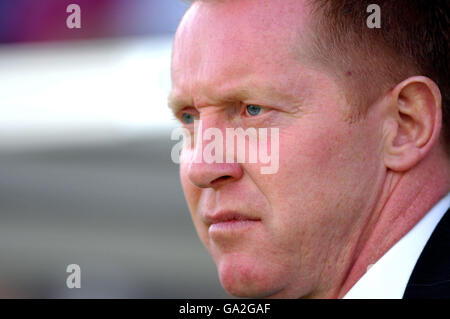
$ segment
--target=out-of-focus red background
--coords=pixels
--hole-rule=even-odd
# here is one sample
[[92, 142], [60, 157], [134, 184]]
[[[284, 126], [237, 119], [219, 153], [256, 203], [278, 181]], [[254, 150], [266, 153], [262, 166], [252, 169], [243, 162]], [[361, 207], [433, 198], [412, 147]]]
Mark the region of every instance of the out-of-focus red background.
[[[82, 39], [153, 35], [158, 34], [172, 34], [175, 30], [181, 16], [187, 5], [181, 1], [167, 0], [69, 0], [1, 0], [0, 5], [0, 43], [73, 40]], [[77, 4], [81, 7], [82, 19], [82, 29], [68, 29], [65, 22], [68, 15], [66, 11], [67, 6], [73, 3]]]

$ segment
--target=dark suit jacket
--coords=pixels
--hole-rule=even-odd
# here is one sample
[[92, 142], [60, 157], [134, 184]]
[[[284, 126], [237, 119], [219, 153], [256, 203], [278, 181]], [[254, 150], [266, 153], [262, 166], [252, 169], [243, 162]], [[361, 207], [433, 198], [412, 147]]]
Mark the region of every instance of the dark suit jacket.
[[417, 262], [406, 287], [403, 298], [450, 298], [450, 208], [442, 218], [433, 232]]

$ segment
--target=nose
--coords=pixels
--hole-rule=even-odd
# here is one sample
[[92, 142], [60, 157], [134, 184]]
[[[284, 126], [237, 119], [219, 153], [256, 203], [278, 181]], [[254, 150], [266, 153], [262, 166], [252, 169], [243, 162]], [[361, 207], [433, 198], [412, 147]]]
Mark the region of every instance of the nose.
[[212, 188], [216, 189], [233, 182], [239, 180], [243, 174], [241, 166], [237, 163], [197, 163], [191, 162], [188, 169], [188, 177], [191, 183], [197, 187], [202, 188]]
[[242, 177], [243, 173], [241, 165], [234, 159], [233, 163], [227, 163], [224, 157], [221, 161], [212, 161], [205, 160], [205, 149], [211, 147], [210, 143], [215, 143], [216, 139], [208, 140], [203, 139], [204, 134], [208, 128], [214, 128], [216, 132], [222, 134], [222, 145], [215, 145], [217, 148], [222, 147], [222, 152], [214, 149], [215, 152], [227, 154], [225, 139], [226, 141], [226, 137], [223, 133], [226, 131], [222, 126], [222, 130], [217, 127], [221, 124], [216, 121], [202, 120], [199, 130], [202, 134], [197, 134], [195, 144], [192, 155], [187, 166], [187, 176], [191, 183], [197, 187], [202, 188], [212, 188], [216, 189], [238, 180]]

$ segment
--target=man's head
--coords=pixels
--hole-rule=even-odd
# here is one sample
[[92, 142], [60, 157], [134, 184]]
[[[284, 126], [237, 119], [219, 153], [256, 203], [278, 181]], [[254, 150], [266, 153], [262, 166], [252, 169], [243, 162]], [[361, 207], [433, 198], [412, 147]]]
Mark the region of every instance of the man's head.
[[[411, 71], [397, 83], [388, 82], [397, 79], [395, 70], [382, 83], [376, 83], [384, 74], [378, 63], [384, 62], [375, 52], [387, 53], [380, 45], [374, 53], [358, 60], [369, 65], [354, 65], [353, 50], [328, 43], [324, 21], [334, 10], [330, 4], [292, 0], [206, 0], [194, 2], [186, 14], [177, 32], [173, 51], [171, 103], [175, 113], [189, 131], [193, 131], [192, 117], [202, 120], [202, 130], [213, 127], [225, 132], [226, 128], [279, 128], [279, 171], [272, 175], [261, 175], [259, 163], [207, 163], [195, 161], [200, 143], [185, 146], [180, 167], [181, 181], [197, 232], [216, 263], [221, 283], [227, 291], [237, 296], [272, 297], [334, 296], [360, 249], [361, 238], [367, 237], [380, 201], [392, 184], [391, 171], [401, 175], [415, 166], [433, 151], [442, 157], [444, 146], [438, 144], [442, 116], [440, 91], [435, 82], [410, 70], [413, 64], [400, 62], [398, 73]], [[364, 73], [371, 66], [378, 68], [382, 75], [373, 75], [376, 94], [361, 85], [370, 77]], [[257, 105], [258, 112], [248, 113], [248, 105]], [[242, 219], [234, 223], [225, 221], [233, 218]], [[359, 107], [365, 112], [354, 111]]]

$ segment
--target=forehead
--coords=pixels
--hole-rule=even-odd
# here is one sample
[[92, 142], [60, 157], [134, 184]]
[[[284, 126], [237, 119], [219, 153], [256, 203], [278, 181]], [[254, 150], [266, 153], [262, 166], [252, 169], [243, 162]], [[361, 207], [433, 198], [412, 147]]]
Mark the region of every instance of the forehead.
[[226, 0], [224, 1], [198, 1], [193, 4], [186, 14], [181, 23], [176, 35], [172, 59], [172, 70], [173, 92], [179, 90], [195, 90], [199, 95], [201, 90], [212, 87], [219, 88], [226, 84], [231, 85], [245, 82], [252, 83], [256, 77], [260, 79], [269, 76], [277, 83], [277, 77], [284, 79], [296, 76], [292, 66], [300, 67], [298, 60], [297, 52], [302, 42], [302, 34], [308, 33], [308, 9], [302, 1], [294, 0]]

